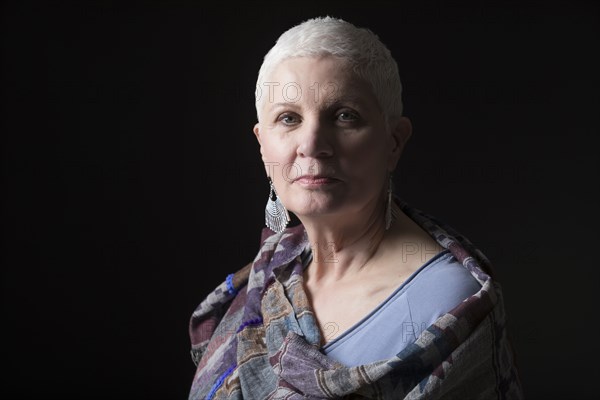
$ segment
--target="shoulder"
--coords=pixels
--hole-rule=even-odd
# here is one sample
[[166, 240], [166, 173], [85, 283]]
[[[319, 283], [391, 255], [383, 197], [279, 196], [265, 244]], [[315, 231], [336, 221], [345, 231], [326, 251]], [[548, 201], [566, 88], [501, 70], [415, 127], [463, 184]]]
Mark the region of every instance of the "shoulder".
[[205, 351], [209, 341], [215, 334], [219, 330], [229, 333], [232, 329], [229, 325], [233, 322], [231, 316], [236, 310], [241, 308], [244, 295], [244, 291], [239, 290], [247, 283], [248, 273], [251, 267], [251, 262], [231, 275], [228, 275], [226, 279], [204, 298], [194, 311], [189, 322], [189, 332], [192, 348], [192, 356], [195, 363], [197, 364]]
[[189, 325], [189, 333], [195, 362], [201, 357], [213, 336], [230, 335], [238, 328], [244, 318], [256, 318], [259, 314], [261, 293], [268, 282], [271, 268], [278, 263], [272, 262], [274, 258], [283, 259], [294, 256], [290, 252], [295, 243], [300, 241], [304, 231], [302, 226], [287, 229], [283, 232], [275, 233], [266, 227], [262, 230], [258, 254], [253, 261], [227, 275], [225, 280], [204, 298], [192, 314]]
[[438, 254], [422, 267], [408, 284], [406, 291], [413, 322], [421, 326], [428, 326], [441, 316], [449, 311], [474, 294], [480, 291], [482, 286], [466, 267], [461, 264], [451, 252], [446, 250]]
[[434, 257], [420, 270], [411, 285], [411, 295], [417, 298], [426, 297], [438, 302], [445, 303], [461, 301], [480, 290], [481, 285], [468, 269], [463, 266], [449, 250], [445, 250]]
[[489, 277], [494, 278], [494, 269], [489, 259], [467, 238], [447, 223], [432, 215], [410, 205], [404, 200], [398, 197], [394, 197], [403, 212], [431, 236], [438, 243], [444, 248], [450, 249], [461, 263], [466, 257], [471, 257], [477, 266], [478, 269]]

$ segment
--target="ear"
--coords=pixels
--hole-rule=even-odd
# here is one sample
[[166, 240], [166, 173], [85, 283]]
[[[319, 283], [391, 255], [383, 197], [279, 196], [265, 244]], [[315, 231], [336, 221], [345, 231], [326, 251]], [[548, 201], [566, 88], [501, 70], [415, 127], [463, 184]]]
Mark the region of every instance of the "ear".
[[261, 144], [260, 131], [260, 124], [257, 122], [254, 126], [253, 131], [259, 143], [260, 144]]
[[[261, 134], [260, 129], [260, 123], [257, 122], [254, 126], [253, 131], [259, 144], [259, 148], [263, 162], [266, 162], [265, 157], [263, 150]], [[268, 170], [267, 173], [268, 175]]]
[[402, 116], [395, 120], [391, 126], [392, 147], [392, 151], [390, 155], [388, 167], [390, 171], [394, 170], [406, 145], [412, 134], [412, 122], [406, 117]]

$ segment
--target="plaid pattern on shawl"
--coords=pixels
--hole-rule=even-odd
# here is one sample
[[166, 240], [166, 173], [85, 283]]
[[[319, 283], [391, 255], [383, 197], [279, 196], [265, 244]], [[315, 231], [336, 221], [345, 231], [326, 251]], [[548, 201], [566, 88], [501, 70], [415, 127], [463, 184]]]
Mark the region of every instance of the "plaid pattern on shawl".
[[264, 228], [261, 248], [254, 261], [234, 274], [205, 298], [192, 315], [190, 323], [191, 353], [197, 368], [188, 399], [326, 399], [335, 398], [358, 399], [522, 399], [522, 391], [505, 325], [505, 316], [500, 285], [492, 279], [490, 262], [467, 239], [443, 223], [395, 198], [402, 210], [456, 257], [482, 285], [481, 289], [434, 322], [412, 343], [393, 358], [353, 367], [347, 367], [319, 352], [320, 333], [303, 286], [303, 268], [300, 256], [309, 243], [303, 225], [289, 228], [278, 235]]

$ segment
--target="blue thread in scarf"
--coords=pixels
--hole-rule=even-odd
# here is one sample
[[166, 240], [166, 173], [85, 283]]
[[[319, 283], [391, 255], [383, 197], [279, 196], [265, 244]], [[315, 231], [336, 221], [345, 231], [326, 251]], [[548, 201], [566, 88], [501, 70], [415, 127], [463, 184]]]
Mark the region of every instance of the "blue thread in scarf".
[[259, 324], [263, 322], [263, 319], [260, 317], [258, 317], [247, 321], [242, 324], [241, 325], [236, 332], [237, 333], [241, 332], [244, 328], [250, 325], [254, 325]]
[[234, 274], [232, 273], [233, 274], [229, 274], [226, 278], [226, 283], [228, 291], [231, 295], [236, 295], [237, 293], [237, 291], [234, 286], [232, 281]]
[[223, 383], [227, 376], [233, 372], [237, 365], [236, 363], [233, 363], [218, 379], [212, 387], [206, 398], [206, 400], [211, 400], [214, 396], [219, 388]]

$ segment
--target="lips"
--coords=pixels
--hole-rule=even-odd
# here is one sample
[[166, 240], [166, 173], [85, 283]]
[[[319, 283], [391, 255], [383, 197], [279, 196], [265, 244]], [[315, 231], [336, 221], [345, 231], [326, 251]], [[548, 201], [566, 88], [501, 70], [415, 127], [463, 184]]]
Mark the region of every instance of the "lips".
[[340, 181], [335, 178], [329, 176], [321, 175], [304, 175], [295, 179], [294, 182], [295, 182], [307, 185], [324, 185]]

